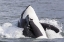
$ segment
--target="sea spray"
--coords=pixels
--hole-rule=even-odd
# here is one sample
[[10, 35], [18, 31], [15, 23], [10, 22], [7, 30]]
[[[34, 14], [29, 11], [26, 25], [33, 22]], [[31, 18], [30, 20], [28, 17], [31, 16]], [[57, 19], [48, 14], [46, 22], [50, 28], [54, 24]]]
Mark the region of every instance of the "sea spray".
[[58, 28], [60, 31], [57, 33], [54, 31], [50, 29], [46, 29], [46, 33], [48, 38], [52, 39], [53, 38], [63, 38], [61, 34], [60, 34], [62, 31], [62, 24], [58, 23], [60, 22], [54, 19], [41, 19], [40, 22], [42, 23], [46, 23], [54, 26]]
[[22, 33], [23, 29], [24, 28], [18, 28], [18, 27], [13, 25], [10, 23], [5, 23], [0, 27], [1, 29], [0, 28], [1, 31], [0, 32], [4, 32], [2, 33], [4, 34], [0, 33], [1, 35], [1, 37], [6, 38], [24, 38], [23, 31]]
[[46, 33], [48, 38], [50, 39], [59, 38], [63, 38], [61, 34], [60, 33], [56, 33], [55, 31], [48, 29], [46, 29]]
[[60, 30], [61, 33], [62, 31], [62, 27], [63, 27], [61, 23], [58, 21], [54, 19], [49, 19], [45, 18], [47, 19], [42, 19], [41, 18], [40, 23], [46, 23], [52, 25], [56, 27]]
[[[0, 37], [2, 37], [2, 38], [27, 38], [23, 35], [23, 28], [19, 28], [19, 27], [17, 27], [17, 22], [18, 22], [18, 20], [14, 20], [12, 23], [4, 23], [2, 26], [0, 26]], [[40, 20], [41, 23], [47, 23], [47, 24], [50, 24], [56, 27], [59, 28], [60, 31], [63, 31], [61, 30], [62, 29], [62, 25], [61, 24], [58, 24], [58, 21], [56, 21], [55, 19], [42, 19]], [[54, 31], [48, 29], [46, 30], [46, 34], [47, 34], [48, 38], [54, 38], [55, 37], [55, 38], [62, 38], [62, 37], [60, 33], [55, 33]], [[53, 32], [55, 35], [51, 35], [50, 32]], [[49, 35], [51, 36], [49, 37]], [[57, 35], [59, 35], [57, 36]], [[47, 33], [48, 33], [48, 34]], [[57, 37], [56, 36], [57, 36]], [[58, 37], [59, 36], [59, 37]]]

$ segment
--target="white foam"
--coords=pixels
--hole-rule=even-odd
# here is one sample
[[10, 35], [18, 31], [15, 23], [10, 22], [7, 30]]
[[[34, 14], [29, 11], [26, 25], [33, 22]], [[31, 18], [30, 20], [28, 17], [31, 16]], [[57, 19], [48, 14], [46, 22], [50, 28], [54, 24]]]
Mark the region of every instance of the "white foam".
[[0, 30], [1, 34], [0, 32], [1, 36], [1, 37], [10, 38], [23, 38], [24, 36], [22, 30], [23, 32], [23, 28], [19, 28], [10, 23], [4, 23], [1, 27], [0, 25]]
[[55, 31], [48, 29], [46, 29], [46, 33], [49, 39], [58, 38], [63, 38], [61, 34], [55, 32]]
[[0, 34], [3, 34], [3, 30], [4, 31], [0, 25]]

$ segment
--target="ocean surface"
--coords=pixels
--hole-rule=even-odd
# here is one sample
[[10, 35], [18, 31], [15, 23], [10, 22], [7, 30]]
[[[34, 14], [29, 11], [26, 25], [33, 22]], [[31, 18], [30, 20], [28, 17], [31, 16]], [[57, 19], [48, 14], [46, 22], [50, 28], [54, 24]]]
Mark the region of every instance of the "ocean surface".
[[[16, 20], [20, 18], [21, 14], [25, 8], [26, 8], [28, 5], [31, 5], [34, 9], [39, 19], [43, 21], [42, 19], [46, 20], [46, 23], [52, 20], [52, 22], [50, 24], [54, 23], [54, 25], [62, 29], [62, 33], [61, 34], [62, 34], [62, 36], [64, 36], [64, 0], [0, 0], [0, 26], [2, 26], [4, 23], [12, 23], [15, 22], [15, 20]], [[33, 38], [0, 38], [0, 40], [1, 42], [63, 42], [64, 41], [64, 38], [56, 38], [56, 39], [33, 39]], [[55, 25], [55, 23], [57, 23], [57, 25]], [[56, 20], [54, 21], [54, 20]], [[55, 21], [56, 21], [56, 22]], [[58, 23], [57, 22], [58, 22]], [[57, 25], [58, 25], [58, 26]]]

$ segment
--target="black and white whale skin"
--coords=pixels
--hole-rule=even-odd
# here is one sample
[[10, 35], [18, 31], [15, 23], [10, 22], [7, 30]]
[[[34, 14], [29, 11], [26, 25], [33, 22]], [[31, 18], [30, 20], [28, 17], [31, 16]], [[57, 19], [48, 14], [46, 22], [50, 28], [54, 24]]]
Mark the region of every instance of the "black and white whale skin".
[[21, 15], [21, 17], [19, 21], [18, 22], [18, 27], [23, 28], [24, 28], [23, 34], [26, 36], [36, 38], [40, 38], [38, 37], [42, 36], [42, 38], [47, 38], [45, 31], [42, 26], [39, 22], [39, 20], [33, 8], [29, 5], [23, 12]]
[[57, 34], [59, 31], [60, 30], [56, 27], [52, 25], [45, 23], [40, 23], [38, 18], [33, 8], [29, 5], [23, 12], [21, 15], [21, 17], [19, 21], [18, 22], [18, 27], [23, 28], [24, 28], [23, 35], [27, 36], [28, 37], [36, 38], [43, 35], [42, 39], [43, 38], [47, 38], [47, 37], [45, 32], [47, 27], [47, 29], [50, 29], [56, 32]]

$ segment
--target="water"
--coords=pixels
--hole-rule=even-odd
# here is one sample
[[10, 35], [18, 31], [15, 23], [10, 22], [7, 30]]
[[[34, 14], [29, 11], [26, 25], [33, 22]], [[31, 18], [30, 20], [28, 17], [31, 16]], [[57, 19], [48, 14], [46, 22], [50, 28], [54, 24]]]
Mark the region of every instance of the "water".
[[[50, 19], [52, 19], [58, 21], [59, 21], [59, 22], [58, 26], [54, 24], [54, 25], [58, 27], [59, 25], [60, 29], [61, 27], [64, 33], [64, 14], [63, 16], [64, 11], [64, 7], [63, 3], [64, 5], [64, 0], [0, 0], [0, 23], [1, 27], [4, 23], [8, 22], [12, 23], [16, 21], [13, 21], [19, 19], [22, 12], [28, 5], [30, 5], [35, 9], [36, 13], [40, 20], [43, 19], [47, 19], [45, 18]], [[7, 42], [5, 41], [10, 42], [19, 42], [24, 41], [24, 42], [28, 41], [26, 42], [31, 41], [32, 42], [33, 41], [37, 42], [36, 41], [51, 42], [63, 42], [64, 41], [62, 37], [62, 39], [51, 39], [53, 40], [49, 39], [45, 40], [47, 39], [43, 40], [45, 39], [37, 39], [39, 40], [35, 39], [29, 39], [23, 38], [25, 39], [21, 38], [17, 39], [10, 38], [6, 39], [8, 38], [0, 38], [0, 41], [4, 41]], [[64, 36], [63, 32], [62, 35]], [[54, 23], [55, 23], [55, 22], [54, 21]], [[16, 26], [16, 23], [15, 24]]]

